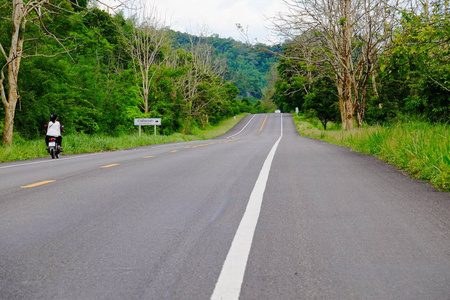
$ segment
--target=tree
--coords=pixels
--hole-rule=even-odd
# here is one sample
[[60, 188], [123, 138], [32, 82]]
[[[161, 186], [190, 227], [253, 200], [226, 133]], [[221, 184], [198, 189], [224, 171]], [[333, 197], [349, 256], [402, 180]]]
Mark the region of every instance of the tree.
[[338, 107], [339, 101], [338, 97], [333, 86], [333, 81], [328, 77], [324, 77], [316, 80], [312, 85], [310, 92], [305, 98], [305, 101], [301, 109], [307, 113], [311, 111], [313, 112], [314, 116], [318, 118], [324, 127], [325, 131], [327, 128], [327, 123], [331, 121], [335, 122], [339, 120], [339, 111]]
[[[278, 66], [279, 78], [277, 82], [277, 98], [279, 105], [283, 110], [287, 109], [293, 111], [295, 107], [301, 107], [306, 114], [311, 115], [318, 118], [323, 125], [325, 130], [329, 121], [337, 121], [339, 114], [339, 100], [337, 96], [332, 74], [327, 73], [328, 68], [327, 61], [323, 61], [321, 65], [314, 56], [313, 48], [301, 47], [303, 44], [298, 42], [305, 37], [299, 36], [292, 44], [287, 46], [284, 51], [284, 55], [288, 57], [281, 58]], [[310, 46], [312, 44], [305, 44]]]
[[305, 60], [307, 64], [313, 63], [323, 67], [325, 60], [333, 75], [339, 98], [342, 126], [345, 130], [353, 128], [355, 109], [357, 113], [357, 124], [361, 127], [364, 116], [366, 91], [370, 80], [375, 84], [374, 70], [379, 52], [383, 50], [383, 45], [390, 39], [390, 31], [395, 21], [395, 12], [391, 7], [397, 7], [395, 0], [384, 1], [378, 0], [320, 0], [316, 1], [302, 0], [282, 0], [288, 9], [287, 13], [280, 14], [274, 21], [274, 30], [294, 41], [296, 37], [301, 36], [298, 46], [313, 51], [310, 56], [304, 56], [299, 59], [313, 57], [313, 61]]
[[278, 78], [278, 74], [277, 72], [276, 65], [273, 65], [270, 69], [269, 73], [268, 71], [266, 78], [267, 76], [268, 86], [264, 89], [263, 90], [263, 99], [261, 100], [261, 104], [262, 112], [273, 112], [277, 107], [273, 100], [274, 95], [275, 93], [275, 89], [274, 85]]
[[189, 52], [179, 50], [174, 62], [174, 65], [182, 70], [182, 75], [178, 78], [177, 87], [180, 92], [184, 110], [186, 117], [185, 119], [186, 123], [185, 130], [189, 131], [192, 120], [204, 118], [208, 119], [208, 115], [202, 115], [206, 107], [215, 101], [219, 101], [222, 97], [221, 92], [227, 83], [223, 78], [226, 69], [224, 62], [218, 59], [213, 56], [213, 47], [207, 43], [207, 40], [201, 33], [200, 36], [195, 38], [191, 36]]
[[165, 48], [169, 48], [169, 42], [166, 21], [160, 17], [155, 4], [149, 7], [143, 2], [142, 7], [138, 9], [139, 13], [132, 20], [133, 26], [131, 35], [125, 34], [129, 43], [129, 50], [136, 70], [136, 74], [140, 75], [140, 90], [144, 108], [144, 113], [149, 113], [149, 97], [153, 82], [154, 77], [160, 67], [164, 65], [166, 59]]
[[425, 1], [421, 10], [416, 12], [404, 12], [402, 16], [401, 27], [397, 28], [389, 51], [382, 57], [381, 72], [384, 81], [382, 87], [383, 105], [390, 102], [395, 102], [393, 107], [397, 113], [411, 115], [421, 115], [433, 122], [449, 122], [450, 118], [450, 22], [448, 16], [448, 1], [445, 3], [437, 3], [430, 5]]
[[[65, 28], [57, 28], [52, 21], [62, 16], [75, 15], [72, 4], [65, 1], [54, 2], [49, 0], [32, 1], [26, 2], [23, 0], [8, 0], [3, 2], [0, 6], [2, 12], [0, 17], [3, 22], [2, 26], [10, 37], [9, 39], [0, 43], [0, 51], [2, 55], [0, 73], [0, 94], [4, 106], [5, 112], [4, 124], [2, 142], [7, 145], [12, 143], [13, 139], [13, 135], [14, 121], [16, 106], [20, 97], [18, 79], [22, 59], [34, 56], [54, 56], [61, 53], [67, 53], [74, 48], [73, 40], [61, 35]], [[70, 20], [67, 20], [69, 26]]]
[[282, 111], [292, 111], [297, 107], [302, 107], [305, 98], [310, 91], [312, 82], [316, 76], [319, 76], [319, 72], [316, 72], [314, 67], [310, 61], [311, 59], [311, 52], [305, 47], [299, 47], [298, 39], [302, 37], [297, 37], [295, 42], [289, 43], [285, 48], [283, 52], [283, 56], [279, 61], [277, 68], [278, 72], [278, 79], [275, 83], [276, 92], [274, 96], [275, 102]]

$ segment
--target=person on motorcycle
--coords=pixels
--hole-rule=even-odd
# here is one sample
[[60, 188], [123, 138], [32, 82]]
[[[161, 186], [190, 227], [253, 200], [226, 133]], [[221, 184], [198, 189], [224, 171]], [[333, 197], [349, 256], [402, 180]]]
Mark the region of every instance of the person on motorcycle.
[[48, 145], [51, 137], [56, 137], [56, 140], [60, 148], [61, 153], [63, 151], [62, 146], [62, 139], [61, 132], [65, 132], [62, 126], [58, 120], [58, 118], [57, 114], [52, 114], [50, 117], [50, 122], [49, 122], [45, 125], [46, 131], [46, 137], [45, 139], [47, 147], [47, 151], [49, 149]]

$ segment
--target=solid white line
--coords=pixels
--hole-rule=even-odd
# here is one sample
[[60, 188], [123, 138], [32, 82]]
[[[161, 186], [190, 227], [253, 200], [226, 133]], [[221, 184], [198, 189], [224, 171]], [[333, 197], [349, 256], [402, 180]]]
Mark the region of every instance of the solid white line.
[[241, 130], [233, 135], [227, 137], [227, 139], [235, 136], [239, 134], [246, 128], [256, 115], [256, 113]]
[[46, 163], [50, 163], [60, 161], [69, 160], [87, 157], [89, 156], [98, 155], [102, 153], [94, 153], [92, 154], [82, 154], [80, 155], [63, 158], [59, 158], [58, 160], [46, 160], [34, 162], [25, 163], [21, 163], [7, 166], [1, 166], [0, 169], [11, 168], [24, 166], [37, 164]]
[[[10, 165], [4, 166], [0, 166], [0, 169], [12, 168], [30, 165], [46, 163], [55, 163], [59, 161], [69, 160], [82, 158], [91, 156], [96, 155], [100, 155], [106, 152], [95, 152], [97, 153], [92, 153], [73, 155], [68, 156], [64, 157], [64, 156], [56, 160], [44, 160], [31, 162], [21, 163]], [[194, 144], [200, 142], [206, 142], [204, 141], [190, 141], [188, 142], [180, 142], [167, 144], [163, 144], [144, 146], [142, 147], [148, 147], [152, 149], [154, 148], [171, 147], [178, 144]], [[116, 152], [123, 151], [127, 151], [130, 149], [121, 149], [116, 151]], [[14, 161], [10, 161], [12, 162], [4, 162], [6, 163], [14, 163]], [[133, 148], [129, 148], [134, 150], [136, 149]], [[0, 164], [3, 164], [3, 162], [0, 162]], [[136, 150], [139, 150], [137, 147]]]
[[211, 297], [212, 300], [235, 300], [239, 299], [241, 289], [248, 258], [261, 209], [264, 194], [272, 163], [274, 156], [283, 134], [282, 116], [281, 118], [281, 134], [279, 138], [273, 146], [264, 163], [252, 192], [245, 212], [236, 233], [217, 282], [213, 293]]

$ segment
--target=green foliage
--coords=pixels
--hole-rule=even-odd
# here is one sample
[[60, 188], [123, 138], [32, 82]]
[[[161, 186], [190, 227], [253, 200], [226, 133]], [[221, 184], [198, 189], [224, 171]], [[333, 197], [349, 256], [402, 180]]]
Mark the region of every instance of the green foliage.
[[327, 123], [331, 121], [332, 122], [336, 122], [340, 120], [339, 109], [339, 100], [335, 93], [335, 87], [333, 82], [328, 78], [321, 78], [316, 80], [312, 88], [310, 93], [305, 96], [305, 101], [301, 109], [305, 112], [312, 111], [314, 116], [318, 118], [321, 122], [325, 130], [327, 129]]
[[403, 13], [402, 27], [397, 30], [393, 43], [392, 51], [386, 54], [382, 59], [382, 63], [380, 67], [382, 82], [382, 93], [380, 100], [384, 107], [385, 113], [382, 117], [388, 118], [399, 115], [408, 115], [423, 116], [431, 122], [450, 122], [450, 46], [449, 42], [450, 30], [450, 21], [437, 5], [430, 15], [423, 14], [417, 15], [410, 13]]
[[[43, 125], [48, 122], [50, 114], [57, 113], [65, 126], [67, 134], [101, 134], [116, 136], [137, 132], [137, 127], [133, 125], [133, 118], [162, 118], [161, 134], [168, 135], [193, 129], [185, 126], [201, 126], [206, 128], [238, 114], [255, 110], [256, 100], [246, 104], [236, 98], [241, 91], [232, 83], [209, 74], [200, 74], [202, 81], [198, 88], [195, 104], [199, 108], [194, 115], [189, 115], [187, 106], [183, 104], [183, 85], [179, 84], [180, 79], [193, 65], [193, 54], [181, 49], [189, 40], [189, 35], [176, 33], [173, 48], [165, 47], [159, 54], [161, 58], [178, 55], [185, 60], [186, 64], [168, 64], [161, 68], [151, 70], [155, 75], [151, 84], [149, 99], [150, 113], [144, 114], [142, 108], [142, 98], [138, 87], [140, 74], [133, 68], [124, 33], [132, 31], [132, 23], [125, 19], [121, 13], [113, 17], [104, 11], [94, 8], [89, 11], [81, 9], [86, 6], [86, 2], [78, 2], [78, 6], [70, 4], [75, 2], [68, 1], [59, 3], [71, 16], [46, 14], [45, 23], [49, 31], [60, 37], [71, 37], [65, 42], [67, 53], [54, 56], [33, 56], [22, 60], [19, 76], [20, 100], [17, 107], [15, 118], [15, 131], [22, 139], [33, 139], [41, 137], [45, 134]], [[265, 57], [259, 52], [253, 53], [250, 47], [238, 42], [211, 37], [210, 41], [220, 48], [214, 55], [224, 57], [230, 55], [226, 50], [228, 44], [231, 52], [241, 51], [244, 57], [252, 57], [252, 59], [243, 59], [246, 63], [245, 67], [256, 72], [249, 87], [258, 89], [258, 96], [265, 83], [259, 81], [270, 64], [274, 61], [274, 57]], [[33, 48], [36, 54], [48, 54], [64, 51], [56, 40], [42, 36], [37, 27], [31, 27], [26, 29], [28, 37], [38, 37], [27, 42], [27, 49]], [[3, 6], [0, 15], [0, 41], [7, 52], [11, 30], [11, 26], [7, 19], [10, 14], [10, 6]], [[4, 107], [0, 106], [0, 133], [3, 128]], [[239, 82], [251, 80], [242, 77]], [[229, 74], [238, 71], [230, 69]], [[0, 55], [0, 62], [5, 59]], [[251, 91], [245, 94], [255, 93]]]
[[[225, 39], [221, 38], [217, 35], [213, 35], [207, 38], [207, 42], [213, 46], [215, 50], [214, 55], [219, 59], [224, 60], [228, 67], [225, 79], [233, 83], [238, 89], [240, 98], [246, 97], [249, 98], [262, 99], [264, 94], [264, 90], [269, 84], [268, 80], [266, 76], [270, 69], [279, 59], [273, 53], [281, 52], [280, 47], [274, 46], [269, 47], [261, 44], [254, 46], [248, 45], [234, 40], [230, 38]], [[174, 47], [187, 49], [191, 42], [188, 34], [177, 32], [170, 32], [174, 39]], [[198, 38], [193, 40], [199, 42]]]
[[[339, 111], [339, 100], [336, 94], [336, 89], [335, 82], [331, 79], [331, 75], [326, 73], [320, 73], [315, 66], [309, 65], [303, 61], [300, 61], [288, 58], [281, 58], [278, 67], [279, 77], [275, 85], [274, 101], [282, 111], [294, 111], [296, 107], [313, 117], [317, 117], [322, 123], [323, 127], [327, 129], [327, 123], [331, 121], [336, 121], [340, 118]], [[285, 55], [288, 57], [294, 57], [302, 54], [295, 54], [296, 50], [292, 45], [285, 48]]]
[[296, 107], [300, 108], [303, 106], [306, 93], [304, 87], [305, 82], [306, 84], [306, 78], [295, 71], [298, 69], [302, 69], [301, 65], [289, 59], [281, 58], [277, 67], [279, 75], [279, 79], [275, 83], [275, 88], [274, 101], [278, 108], [279, 108], [284, 112], [294, 111]]

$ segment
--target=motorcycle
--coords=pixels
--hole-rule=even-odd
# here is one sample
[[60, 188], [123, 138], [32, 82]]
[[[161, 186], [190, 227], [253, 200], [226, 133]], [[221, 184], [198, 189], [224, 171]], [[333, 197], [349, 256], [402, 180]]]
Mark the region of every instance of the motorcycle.
[[51, 155], [52, 159], [57, 158], [59, 158], [59, 154], [61, 153], [61, 148], [57, 141], [57, 138], [55, 137], [50, 137], [47, 150], [50, 155]]

